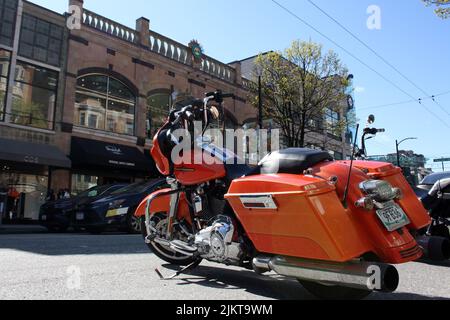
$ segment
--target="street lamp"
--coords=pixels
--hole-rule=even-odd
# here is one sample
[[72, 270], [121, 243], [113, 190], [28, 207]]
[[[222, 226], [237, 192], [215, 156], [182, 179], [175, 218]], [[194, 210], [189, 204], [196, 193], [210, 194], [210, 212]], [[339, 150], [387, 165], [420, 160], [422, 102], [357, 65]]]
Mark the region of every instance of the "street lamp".
[[418, 140], [418, 138], [415, 138], [412, 137], [404, 139], [399, 142], [398, 141], [397, 139], [396, 142], [396, 147], [397, 161], [398, 167], [401, 167], [400, 160], [399, 146], [404, 142], [410, 140]]

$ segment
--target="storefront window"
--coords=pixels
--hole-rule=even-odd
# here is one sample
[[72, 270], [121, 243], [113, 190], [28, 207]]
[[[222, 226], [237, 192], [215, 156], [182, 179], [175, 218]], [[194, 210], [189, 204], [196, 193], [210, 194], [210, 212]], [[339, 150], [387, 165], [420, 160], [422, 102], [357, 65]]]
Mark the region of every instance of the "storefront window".
[[77, 195], [89, 189], [98, 185], [99, 177], [95, 176], [86, 175], [78, 174], [73, 174], [72, 177], [71, 191], [73, 195]]
[[111, 77], [95, 74], [97, 75], [90, 75], [79, 78], [77, 82], [77, 87], [75, 111], [75, 120], [79, 126], [122, 134], [130, 135], [134, 135], [134, 126], [136, 98], [129, 88], [119, 81]]
[[148, 99], [147, 122], [146, 124], [147, 136], [150, 139], [152, 139], [159, 129], [163, 126], [166, 121], [170, 111], [172, 99], [170, 93], [157, 93], [149, 96]]
[[9, 52], [4, 50], [0, 50], [0, 121], [4, 121], [4, 116], [6, 101], [6, 96], [8, 80], [8, 76], [10, 64], [10, 56], [11, 56]]
[[47, 176], [20, 173], [14, 172], [9, 170], [8, 166], [2, 166], [0, 169], [0, 190], [4, 190], [8, 192], [8, 197], [6, 205], [6, 210], [4, 210], [4, 221], [19, 220], [37, 220], [39, 217], [40, 206], [44, 203], [47, 192], [48, 180]]

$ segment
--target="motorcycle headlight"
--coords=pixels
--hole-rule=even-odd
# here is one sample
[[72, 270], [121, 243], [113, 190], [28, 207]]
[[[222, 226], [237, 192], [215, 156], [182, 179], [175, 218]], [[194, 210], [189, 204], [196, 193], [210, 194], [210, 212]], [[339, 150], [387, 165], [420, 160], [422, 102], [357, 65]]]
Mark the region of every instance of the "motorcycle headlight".
[[361, 183], [360, 187], [363, 192], [372, 197], [375, 201], [383, 202], [393, 200], [400, 196], [401, 196], [401, 191], [397, 188], [393, 188], [391, 184], [385, 181], [377, 180], [369, 180]]

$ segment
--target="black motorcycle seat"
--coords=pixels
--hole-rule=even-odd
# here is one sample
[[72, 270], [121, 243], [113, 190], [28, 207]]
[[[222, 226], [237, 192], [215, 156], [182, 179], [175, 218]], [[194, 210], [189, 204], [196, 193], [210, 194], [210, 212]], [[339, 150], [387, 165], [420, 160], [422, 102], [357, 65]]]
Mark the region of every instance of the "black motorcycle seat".
[[290, 148], [287, 149], [270, 153], [269, 155], [260, 162], [259, 166], [261, 170], [261, 174], [274, 174], [278, 173], [287, 174], [303, 174], [304, 171], [320, 163], [327, 161], [334, 161], [333, 157], [329, 153], [325, 151], [301, 148]]
[[279, 173], [286, 174], [301, 174], [306, 170], [324, 161], [332, 161], [334, 160], [328, 152], [309, 149], [295, 148], [292, 148], [279, 151], [272, 152], [261, 161], [258, 166], [252, 166], [236, 164], [225, 165], [227, 175], [227, 179], [229, 182], [242, 177], [247, 177], [262, 174], [275, 174]]

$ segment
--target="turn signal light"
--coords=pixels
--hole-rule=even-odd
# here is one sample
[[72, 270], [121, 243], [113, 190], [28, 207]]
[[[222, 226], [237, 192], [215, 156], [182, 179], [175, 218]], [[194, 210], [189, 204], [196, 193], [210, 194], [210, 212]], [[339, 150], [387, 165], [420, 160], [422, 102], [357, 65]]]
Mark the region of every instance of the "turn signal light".
[[363, 197], [365, 198], [362, 198], [355, 203], [355, 206], [359, 208], [362, 208], [368, 211], [372, 211], [375, 207], [375, 203], [374, 200], [368, 197]]

